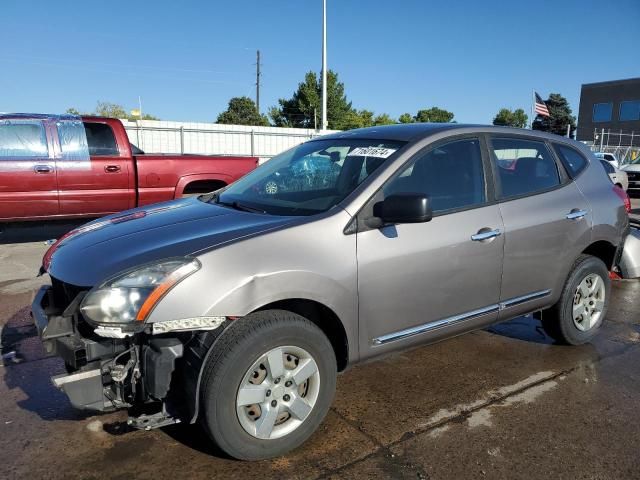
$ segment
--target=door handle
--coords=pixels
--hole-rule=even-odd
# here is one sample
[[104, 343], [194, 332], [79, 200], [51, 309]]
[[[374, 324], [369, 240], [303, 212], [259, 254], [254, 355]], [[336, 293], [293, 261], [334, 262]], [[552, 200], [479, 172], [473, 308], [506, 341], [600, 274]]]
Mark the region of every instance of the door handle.
[[38, 174], [50, 173], [53, 171], [53, 167], [49, 165], [35, 165], [34, 168], [34, 172]]
[[572, 209], [571, 212], [566, 215], [566, 218], [572, 220], [579, 220], [583, 218], [587, 215], [588, 212], [584, 210], [576, 209]]
[[104, 167], [105, 172], [108, 173], [116, 173], [120, 171], [121, 169], [122, 168], [118, 165], [108, 165]]
[[488, 228], [483, 228], [475, 234], [471, 236], [472, 241], [486, 241], [492, 239], [501, 235], [502, 233], [500, 229], [494, 229], [492, 230]]

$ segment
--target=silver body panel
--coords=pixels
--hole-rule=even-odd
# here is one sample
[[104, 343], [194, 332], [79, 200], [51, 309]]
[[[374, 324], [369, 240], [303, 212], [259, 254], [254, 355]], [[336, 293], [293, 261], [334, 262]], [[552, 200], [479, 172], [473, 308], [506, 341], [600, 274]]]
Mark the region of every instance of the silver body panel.
[[624, 248], [619, 266], [623, 278], [631, 279], [632, 278], [640, 278], [640, 224], [636, 224], [636, 228], [632, 228], [630, 233], [625, 240]]
[[[399, 225], [358, 233], [358, 290], [360, 303], [361, 331], [360, 343], [362, 355], [367, 356], [394, 348], [397, 342], [387, 345], [373, 340], [394, 332], [478, 310], [498, 303], [500, 295], [504, 236], [499, 236], [485, 242], [473, 241], [471, 237], [483, 228], [503, 228], [498, 204], [453, 214], [438, 216], [428, 223]], [[490, 324], [497, 319], [497, 309], [474, 317]], [[455, 325], [443, 325], [443, 329], [429, 333], [435, 337]], [[405, 339], [407, 344], [421, 341], [420, 335]]]
[[[350, 363], [398, 348], [445, 338], [552, 305], [557, 299], [573, 262], [588, 246], [598, 241], [620, 246], [628, 227], [628, 217], [605, 172], [585, 146], [561, 137], [518, 129], [470, 126], [428, 126], [411, 125], [357, 130], [333, 135], [337, 138], [384, 138], [409, 141], [403, 155], [381, 167], [338, 205], [324, 214], [307, 217], [280, 217], [243, 212], [204, 203], [194, 198], [169, 204], [177, 206], [166, 212], [101, 228], [69, 239], [53, 253], [49, 273], [57, 279], [76, 285], [95, 286], [113, 274], [144, 263], [183, 254], [197, 257], [203, 267], [173, 288], [156, 306], [147, 322], [211, 316], [240, 317], [279, 300], [304, 299], [321, 303], [336, 313], [347, 334]], [[438, 216], [428, 223], [399, 225], [358, 232], [345, 230], [372, 196], [415, 152], [441, 139], [468, 134], [518, 135], [567, 144], [581, 151], [592, 163], [575, 179], [551, 191]], [[500, 230], [501, 235], [479, 242], [470, 238], [484, 228]], [[573, 219], [566, 216], [576, 210], [582, 213]]]

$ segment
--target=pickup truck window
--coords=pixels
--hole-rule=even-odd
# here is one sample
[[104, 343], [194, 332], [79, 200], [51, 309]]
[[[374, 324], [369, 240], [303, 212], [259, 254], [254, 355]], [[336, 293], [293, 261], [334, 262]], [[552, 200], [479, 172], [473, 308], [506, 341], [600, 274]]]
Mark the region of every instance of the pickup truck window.
[[4, 160], [26, 158], [37, 158], [48, 157], [48, 150], [45, 130], [42, 122], [35, 120], [4, 120], [0, 122], [0, 160]]
[[84, 122], [84, 124], [89, 152], [90, 156], [118, 156], [119, 152], [113, 131], [109, 125], [102, 123]]
[[62, 159], [75, 160], [89, 160], [89, 153], [85, 131], [82, 121], [78, 120], [64, 120], [56, 122], [56, 126], [62, 157]]

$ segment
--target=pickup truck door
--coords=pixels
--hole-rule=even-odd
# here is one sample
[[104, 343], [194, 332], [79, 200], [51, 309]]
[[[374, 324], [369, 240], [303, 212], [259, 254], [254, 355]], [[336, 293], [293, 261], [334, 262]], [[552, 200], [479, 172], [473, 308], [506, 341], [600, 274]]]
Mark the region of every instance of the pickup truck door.
[[17, 220], [53, 216], [59, 213], [57, 180], [56, 179], [56, 163], [53, 153], [49, 147], [51, 135], [47, 121], [40, 119], [32, 119], [9, 118], [0, 120], [0, 220]]
[[74, 151], [74, 147], [70, 147], [66, 137], [71, 138], [75, 135], [65, 135], [64, 131], [69, 126], [60, 121], [56, 126], [58, 134], [58, 177], [60, 201], [60, 213], [64, 215], [99, 216], [121, 211], [135, 206], [135, 187], [133, 163], [129, 145], [122, 145], [123, 140], [117, 140], [111, 124], [114, 120], [99, 120], [82, 122], [88, 151], [84, 158], [69, 158], [67, 150]]

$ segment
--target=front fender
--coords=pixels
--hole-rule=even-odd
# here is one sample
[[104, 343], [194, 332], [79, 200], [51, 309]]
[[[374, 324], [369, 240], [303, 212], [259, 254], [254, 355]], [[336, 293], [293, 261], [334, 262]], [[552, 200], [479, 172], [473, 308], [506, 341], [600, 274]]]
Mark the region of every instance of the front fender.
[[244, 316], [264, 306], [277, 301], [292, 299], [304, 299], [318, 302], [330, 308], [341, 318], [350, 314], [341, 310], [340, 305], [352, 295], [346, 288], [334, 280], [309, 271], [297, 270], [287, 270], [248, 276], [213, 303], [207, 311], [206, 315]]

